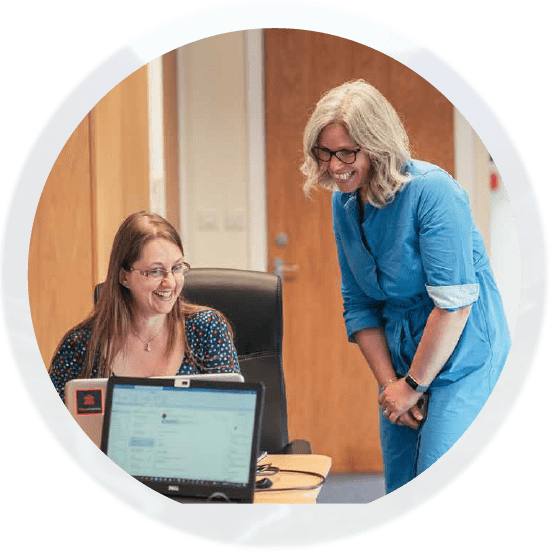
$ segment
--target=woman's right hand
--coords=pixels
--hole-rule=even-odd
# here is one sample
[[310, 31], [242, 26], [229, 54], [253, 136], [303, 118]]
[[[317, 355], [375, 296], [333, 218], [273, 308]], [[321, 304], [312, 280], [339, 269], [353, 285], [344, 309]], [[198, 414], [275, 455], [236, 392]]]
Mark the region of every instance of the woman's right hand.
[[412, 408], [400, 416], [397, 420], [397, 425], [407, 426], [412, 429], [418, 430], [423, 420], [423, 415], [417, 403]]

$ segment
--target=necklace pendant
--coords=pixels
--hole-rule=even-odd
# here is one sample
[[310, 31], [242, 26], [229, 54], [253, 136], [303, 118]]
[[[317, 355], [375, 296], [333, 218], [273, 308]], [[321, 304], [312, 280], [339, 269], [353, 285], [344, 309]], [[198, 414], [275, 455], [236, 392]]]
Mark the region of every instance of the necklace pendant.
[[150, 348], [150, 344], [148, 341], [145, 345], [145, 351], [149, 352], [151, 351]]

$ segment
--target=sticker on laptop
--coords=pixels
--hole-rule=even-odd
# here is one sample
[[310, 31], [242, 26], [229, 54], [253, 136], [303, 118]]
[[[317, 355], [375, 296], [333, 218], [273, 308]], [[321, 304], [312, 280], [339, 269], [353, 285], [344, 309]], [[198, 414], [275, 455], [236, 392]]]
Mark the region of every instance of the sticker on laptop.
[[76, 390], [77, 408], [77, 414], [99, 414], [103, 413], [102, 400], [102, 389], [89, 389], [87, 390]]

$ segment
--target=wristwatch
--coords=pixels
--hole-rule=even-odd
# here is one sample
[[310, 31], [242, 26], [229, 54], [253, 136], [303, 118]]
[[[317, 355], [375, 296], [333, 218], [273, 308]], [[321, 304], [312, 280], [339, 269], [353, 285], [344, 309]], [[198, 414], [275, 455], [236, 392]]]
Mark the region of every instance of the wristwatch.
[[418, 392], [425, 393], [429, 388], [429, 386], [426, 386], [420, 385], [408, 372], [405, 378], [406, 383], [414, 390]]

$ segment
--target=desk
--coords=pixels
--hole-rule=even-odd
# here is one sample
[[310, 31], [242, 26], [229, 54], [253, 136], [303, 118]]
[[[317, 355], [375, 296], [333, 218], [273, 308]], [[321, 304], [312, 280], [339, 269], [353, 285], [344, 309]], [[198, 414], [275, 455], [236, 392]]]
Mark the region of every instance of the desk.
[[[274, 483], [268, 490], [255, 490], [253, 504], [298, 504], [315, 503], [322, 487], [311, 490], [303, 490], [297, 489], [277, 491], [277, 488], [289, 488], [314, 486], [322, 482], [319, 477], [306, 473], [280, 472], [267, 477]], [[328, 456], [305, 454], [282, 454], [280, 455], [269, 455], [257, 464], [260, 466], [269, 464], [282, 470], [305, 471], [318, 474], [326, 477], [329, 473], [332, 461]], [[188, 503], [203, 504], [208, 502], [204, 499], [196, 499], [167, 496], [179, 503]], [[257, 480], [268, 476], [260, 474]]]
[[[275, 491], [279, 488], [288, 488], [298, 486], [314, 486], [320, 482], [319, 478], [312, 475], [281, 472], [269, 477], [273, 481], [273, 485], [268, 491], [262, 490], [255, 490], [254, 503], [278, 503], [283, 504], [306, 503], [315, 503], [322, 487], [312, 490]], [[269, 455], [259, 462], [259, 466], [269, 464], [280, 469], [285, 469], [314, 472], [326, 477], [329, 473], [332, 461], [330, 457], [319, 455], [304, 455], [287, 454], [283, 455]], [[257, 478], [264, 478], [263, 474]]]

